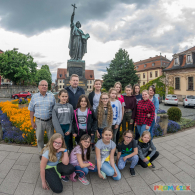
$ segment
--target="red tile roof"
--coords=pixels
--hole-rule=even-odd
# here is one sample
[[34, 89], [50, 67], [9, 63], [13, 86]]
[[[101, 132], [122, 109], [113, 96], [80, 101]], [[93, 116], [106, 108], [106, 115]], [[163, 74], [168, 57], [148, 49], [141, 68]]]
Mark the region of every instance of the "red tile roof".
[[176, 53], [179, 55], [184, 54], [189, 51], [195, 51], [195, 46], [191, 48], [179, 53]]
[[3, 52], [0, 48], [0, 53], [4, 53]]
[[[62, 68], [58, 68], [57, 71], [57, 79], [65, 79], [65, 77], [66, 79], [67, 69]], [[88, 80], [94, 80], [94, 70], [85, 70], [85, 78]], [[61, 73], [61, 78], [60, 76]]]

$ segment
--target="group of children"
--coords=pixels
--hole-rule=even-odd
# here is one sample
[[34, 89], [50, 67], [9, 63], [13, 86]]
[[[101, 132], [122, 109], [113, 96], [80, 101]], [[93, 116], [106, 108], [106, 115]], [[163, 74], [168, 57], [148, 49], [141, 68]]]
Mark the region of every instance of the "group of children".
[[[135, 174], [134, 167], [138, 164], [145, 168], [148, 167], [154, 167], [152, 161], [157, 158], [159, 154], [156, 149], [152, 141], [150, 132], [146, 127], [144, 132], [138, 131], [139, 127], [139, 120], [136, 120], [137, 107], [140, 106], [138, 102], [142, 102], [141, 105], [149, 105], [147, 109], [143, 109], [145, 119], [143, 121], [143, 125], [148, 126], [154, 118], [154, 107], [148, 102], [149, 94], [146, 90], [142, 93], [148, 93], [148, 99], [142, 99], [142, 95], [139, 94], [139, 85], [135, 85], [133, 91], [131, 86], [129, 85], [125, 87], [126, 96], [122, 96], [121, 91], [122, 87], [119, 81], [109, 91], [109, 93], [101, 93], [101, 80], [96, 80], [94, 85], [95, 91], [89, 94], [89, 98], [85, 95], [81, 95], [79, 98], [76, 111], [68, 102], [68, 93], [64, 89], [59, 92], [59, 97], [60, 103], [57, 103], [54, 108], [52, 114], [52, 119], [54, 127], [57, 133], [53, 135], [46, 146], [42, 149], [41, 172], [42, 187], [47, 190], [50, 187], [53, 192], [58, 193], [62, 192], [63, 188], [61, 181], [62, 180], [66, 182], [70, 179], [76, 181], [75, 176], [77, 176], [79, 181], [86, 185], [90, 184], [86, 176], [89, 171], [98, 172], [98, 176], [103, 179], [110, 175], [115, 180], [121, 180], [121, 175], [120, 170], [124, 169], [127, 161], [131, 161], [130, 169], [130, 173], [133, 177]], [[72, 133], [77, 144], [71, 152], [69, 148], [70, 133]], [[95, 164], [90, 161], [90, 155], [91, 149], [91, 145], [93, 151], [95, 148]], [[118, 144], [120, 136], [119, 129], [122, 123], [123, 128], [122, 141]], [[95, 145], [95, 135], [97, 135], [98, 140]], [[135, 124], [135, 140], [133, 131]], [[126, 130], [126, 123], [128, 123], [128, 130]], [[114, 158], [117, 154], [116, 163]], [[118, 154], [115, 152], [117, 147]], [[67, 154], [69, 149], [70, 156]]]

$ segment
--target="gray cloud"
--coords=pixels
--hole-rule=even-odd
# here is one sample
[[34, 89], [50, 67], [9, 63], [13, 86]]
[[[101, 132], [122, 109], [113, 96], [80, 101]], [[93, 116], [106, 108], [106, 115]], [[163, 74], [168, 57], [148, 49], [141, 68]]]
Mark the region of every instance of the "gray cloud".
[[11, 0], [7, 0], [5, 1], [1, 0], [0, 13], [0, 19], [1, 17], [0, 26], [9, 31], [17, 32], [29, 36], [35, 35], [47, 30], [61, 27], [66, 25], [68, 27], [70, 24], [70, 19], [73, 9], [71, 5], [72, 3], [76, 3], [77, 8], [76, 11], [75, 20], [80, 20], [81, 23], [85, 23], [90, 20], [99, 20], [104, 19], [109, 12], [113, 9], [113, 7], [120, 3], [127, 4], [135, 4], [138, 9], [144, 8], [144, 6], [155, 0], [115, 0], [111, 1], [87, 0], [82, 0], [82, 3], [78, 0], [71, 1], [59, 0], [56, 1], [52, 0], [43, 1], [35, 0], [19, 0], [15, 1]]
[[34, 58], [44, 58], [47, 57], [43, 55], [39, 52], [30, 52], [30, 55]]

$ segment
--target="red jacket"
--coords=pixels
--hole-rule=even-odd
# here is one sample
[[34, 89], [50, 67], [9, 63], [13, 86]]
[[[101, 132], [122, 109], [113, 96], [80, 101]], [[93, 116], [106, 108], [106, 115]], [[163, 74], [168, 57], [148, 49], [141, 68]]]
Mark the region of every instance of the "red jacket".
[[[137, 109], [135, 121], [136, 124], [141, 126], [141, 125], [145, 124], [149, 126], [151, 126], [152, 123], [154, 119], [155, 115], [155, 108], [153, 103], [148, 99], [148, 100], [144, 101], [146, 100], [140, 100], [137, 105]], [[150, 116], [148, 119], [147, 114], [150, 114]]]

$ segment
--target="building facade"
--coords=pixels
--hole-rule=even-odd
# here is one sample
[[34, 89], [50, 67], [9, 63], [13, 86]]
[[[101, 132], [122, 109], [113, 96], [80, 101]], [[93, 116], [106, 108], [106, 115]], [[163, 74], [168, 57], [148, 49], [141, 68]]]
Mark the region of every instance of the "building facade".
[[150, 57], [150, 58], [145, 60], [141, 60], [137, 62], [134, 63], [137, 73], [135, 74], [137, 74], [139, 78], [139, 82], [140, 86], [147, 84], [148, 82], [157, 78], [163, 74], [162, 70], [168, 66], [170, 62], [166, 57], [159, 55], [160, 56]]
[[[64, 88], [65, 88], [65, 84], [64, 79], [66, 79], [67, 71], [67, 69], [62, 68], [58, 68], [57, 71], [57, 77], [55, 85], [56, 85], [56, 90], [58, 90], [58, 91]], [[87, 91], [91, 92], [93, 90], [94, 80], [94, 70], [85, 70], [85, 77], [87, 80]]]
[[195, 95], [195, 47], [193, 47], [187, 50], [173, 55], [173, 58], [171, 62], [167, 68], [163, 70], [165, 72], [166, 76], [166, 83], [167, 85], [166, 94], [168, 94], [168, 89], [169, 91], [170, 87], [174, 90], [174, 94], [177, 95], [178, 99], [182, 102], [186, 95]]

